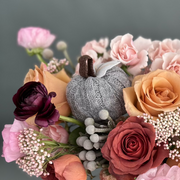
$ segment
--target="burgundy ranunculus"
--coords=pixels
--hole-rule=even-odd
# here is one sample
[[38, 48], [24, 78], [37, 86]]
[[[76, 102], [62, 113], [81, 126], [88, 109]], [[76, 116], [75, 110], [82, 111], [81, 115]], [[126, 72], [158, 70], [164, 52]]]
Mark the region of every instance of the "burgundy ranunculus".
[[147, 171], [151, 168], [159, 166], [162, 162], [168, 156], [169, 150], [164, 150], [163, 146], [157, 147], [155, 143], [155, 131], [153, 125], [149, 124], [150, 123], [145, 123], [143, 118], [134, 117], [130, 117], [124, 122], [121, 121], [109, 134], [107, 140], [105, 144], [101, 150], [103, 157], [109, 161], [109, 171], [113, 176], [117, 178], [117, 180], [121, 180], [121, 176], [126, 174], [137, 175], [141, 174]]
[[40, 126], [46, 127], [55, 123], [59, 118], [59, 113], [55, 108], [54, 104], [51, 103], [51, 98], [56, 96], [56, 92], [50, 92], [49, 95], [46, 88], [42, 83], [38, 82], [28, 82], [21, 87], [13, 97], [13, 101], [16, 106], [16, 108], [14, 112], [15, 118], [18, 120], [23, 121], [30, 117], [34, 115], [36, 115], [35, 119], [35, 123]]

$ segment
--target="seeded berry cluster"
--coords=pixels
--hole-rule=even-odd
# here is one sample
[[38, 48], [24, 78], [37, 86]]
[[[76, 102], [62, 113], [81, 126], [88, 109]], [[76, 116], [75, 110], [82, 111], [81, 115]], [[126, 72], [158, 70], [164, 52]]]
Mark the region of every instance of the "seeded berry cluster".
[[180, 160], [180, 154], [179, 150], [180, 146], [180, 108], [178, 107], [175, 111], [167, 112], [162, 113], [158, 115], [158, 119], [156, 121], [149, 115], [145, 114], [144, 113], [142, 117], [146, 120], [144, 121], [147, 122], [153, 125], [155, 130], [156, 136], [156, 144], [157, 146], [161, 146], [163, 143], [164, 149], [169, 149], [169, 157], [177, 162]]
[[76, 141], [77, 145], [84, 148], [84, 150], [79, 153], [79, 157], [83, 162], [84, 168], [90, 171], [93, 171], [98, 168], [105, 167], [106, 165], [107, 160], [103, 158], [100, 150], [103, 146], [106, 141], [108, 134], [115, 126], [115, 124], [111, 117], [109, 116], [109, 112], [106, 110], [102, 110], [99, 112], [99, 116], [101, 120], [103, 120], [105, 125], [101, 125], [97, 123], [94, 122], [96, 121], [92, 118], [86, 118], [84, 122], [86, 127], [86, 134], [82, 135], [83, 136], [78, 137]]

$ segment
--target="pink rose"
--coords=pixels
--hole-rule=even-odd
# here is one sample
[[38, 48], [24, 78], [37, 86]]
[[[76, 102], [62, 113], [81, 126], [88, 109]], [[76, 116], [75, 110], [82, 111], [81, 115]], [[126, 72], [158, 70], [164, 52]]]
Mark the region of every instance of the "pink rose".
[[[20, 153], [20, 149], [18, 145], [18, 137], [20, 133], [20, 131], [26, 128], [31, 127], [24, 121], [22, 121], [14, 120], [14, 123], [11, 125], [5, 125], [5, 126], [2, 132], [2, 136], [4, 141], [3, 144], [3, 153], [2, 157], [4, 157], [7, 163], [8, 162], [14, 161], [16, 160], [24, 155], [25, 154]], [[32, 127], [35, 129], [38, 129], [34, 127]]]
[[92, 50], [96, 52], [97, 53], [101, 54], [105, 52], [106, 52], [106, 48], [107, 48], [109, 42], [108, 38], [101, 38], [98, 42], [95, 40], [90, 41], [85, 44], [85, 46], [83, 46], [81, 51], [81, 55], [89, 55], [85, 53], [87, 53], [87, 51]]
[[169, 39], [165, 39], [161, 42], [162, 41], [153, 41], [151, 46], [148, 51], [150, 59], [153, 61], [158, 58], [162, 59], [162, 56], [166, 53], [171, 52], [175, 52], [179, 53], [180, 51], [180, 40], [177, 39], [173, 40]]
[[133, 36], [130, 34], [126, 34], [123, 36], [117, 36], [113, 39], [112, 39], [110, 44], [111, 50], [111, 54], [110, 54], [112, 59], [118, 60], [123, 64], [129, 66], [128, 71], [129, 72], [134, 75], [136, 75], [140, 73], [142, 71], [140, 70], [144, 68], [148, 65], [147, 62], [148, 62], [147, 51], [151, 44], [151, 40], [150, 39], [146, 39], [142, 37], [137, 38], [133, 43]]
[[158, 167], [154, 168], [153, 168], [149, 170], [145, 173], [138, 176], [136, 180], [179, 180], [180, 178], [180, 168], [177, 166], [172, 166], [171, 168], [166, 164], [164, 164]]
[[41, 132], [43, 132], [41, 133], [53, 139], [58, 142], [63, 143], [65, 143], [65, 145], [68, 141], [69, 134], [67, 132], [62, 126], [58, 125], [51, 125], [47, 127], [43, 127]]
[[151, 71], [154, 71], [158, 69], [171, 70], [175, 71], [176, 73], [180, 75], [180, 54], [169, 52], [170, 53], [166, 53], [161, 57], [163, 58], [157, 58], [152, 62], [151, 67]]
[[18, 36], [17, 40], [19, 45], [24, 47], [25, 48], [33, 49], [36, 48], [46, 48], [50, 46], [54, 40], [55, 39], [55, 35], [51, 34], [50, 31], [42, 28], [34, 27], [28, 27], [26, 28], [21, 28], [18, 32]]

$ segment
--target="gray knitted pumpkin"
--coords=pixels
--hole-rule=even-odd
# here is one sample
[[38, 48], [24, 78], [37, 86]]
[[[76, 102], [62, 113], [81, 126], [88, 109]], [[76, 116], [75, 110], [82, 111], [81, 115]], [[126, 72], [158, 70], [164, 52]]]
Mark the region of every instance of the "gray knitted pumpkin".
[[[72, 78], [67, 87], [67, 99], [72, 111], [73, 116], [77, 119], [83, 121], [88, 117], [92, 117], [96, 121], [100, 120], [98, 114], [100, 110], [105, 109], [109, 112], [110, 116], [115, 120], [123, 114], [126, 113], [124, 105], [123, 94], [122, 89], [130, 86], [130, 82], [125, 72], [120, 68], [116, 66], [108, 70], [104, 76], [100, 78], [96, 77], [92, 71], [92, 59], [88, 56], [85, 56], [84, 59], [82, 58], [79, 60], [83, 60], [89, 58], [90, 62], [82, 64], [80, 62], [80, 74]], [[88, 63], [90, 70], [85, 69], [85, 67]], [[84, 71], [85, 73], [84, 77], [80, 76], [84, 73], [81, 72]]]

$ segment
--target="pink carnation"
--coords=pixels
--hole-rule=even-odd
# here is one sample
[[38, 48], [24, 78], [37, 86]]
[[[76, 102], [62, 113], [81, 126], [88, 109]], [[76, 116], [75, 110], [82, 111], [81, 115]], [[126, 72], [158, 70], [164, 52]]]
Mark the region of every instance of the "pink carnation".
[[151, 67], [151, 71], [154, 71], [158, 69], [171, 70], [175, 71], [176, 73], [180, 75], [180, 54], [169, 52], [170, 53], [166, 53], [161, 57], [163, 58], [157, 58], [152, 62]]
[[50, 31], [42, 28], [34, 27], [29, 27], [25, 28], [21, 28], [18, 32], [18, 36], [17, 40], [19, 45], [25, 47], [23, 48], [28, 48], [32, 49], [37, 48], [46, 48], [50, 46], [54, 40], [55, 39], [55, 35], [51, 34]]
[[25, 128], [31, 127], [24, 121], [22, 121], [14, 120], [14, 123], [12, 125], [6, 124], [2, 132], [2, 136], [4, 141], [3, 144], [3, 153], [2, 157], [4, 157], [7, 162], [15, 161], [16, 160], [24, 155], [25, 154], [20, 153], [20, 149], [18, 145], [18, 137], [21, 131]]
[[134, 42], [133, 40], [133, 36], [130, 34], [126, 34], [122, 36], [117, 36], [113, 39], [112, 39], [110, 44], [111, 50], [111, 57], [112, 59], [120, 61], [122, 65], [123, 64], [129, 66], [128, 71], [129, 72], [134, 75], [136, 75], [140, 73], [142, 71], [140, 70], [144, 68], [148, 65], [147, 62], [148, 62], [147, 51], [151, 44], [151, 40], [150, 39], [146, 39], [142, 37], [137, 38]]
[[81, 51], [81, 55], [89, 55], [85, 53], [87, 53], [87, 51], [92, 50], [96, 52], [97, 53], [101, 54], [106, 52], [106, 48], [107, 48], [109, 42], [108, 38], [101, 38], [98, 42], [95, 40], [90, 41], [85, 44], [85, 46], [83, 46]]
[[56, 125], [50, 125], [50, 126], [42, 128], [42, 132], [41, 130], [42, 134], [43, 134], [53, 139], [58, 142], [63, 143], [67, 143], [68, 141], [68, 137], [69, 137], [68, 133], [62, 126]]
[[151, 46], [148, 51], [150, 59], [153, 61], [158, 58], [158, 59], [162, 59], [163, 55], [166, 53], [171, 52], [175, 52], [179, 53], [180, 51], [180, 40], [176, 39], [175, 40], [169, 39], [165, 39], [162, 41], [153, 41]]
[[172, 166], [171, 168], [166, 164], [164, 164], [158, 167], [154, 168], [153, 168], [149, 170], [145, 173], [138, 176], [136, 180], [179, 180], [180, 178], [180, 168], [177, 166]]

